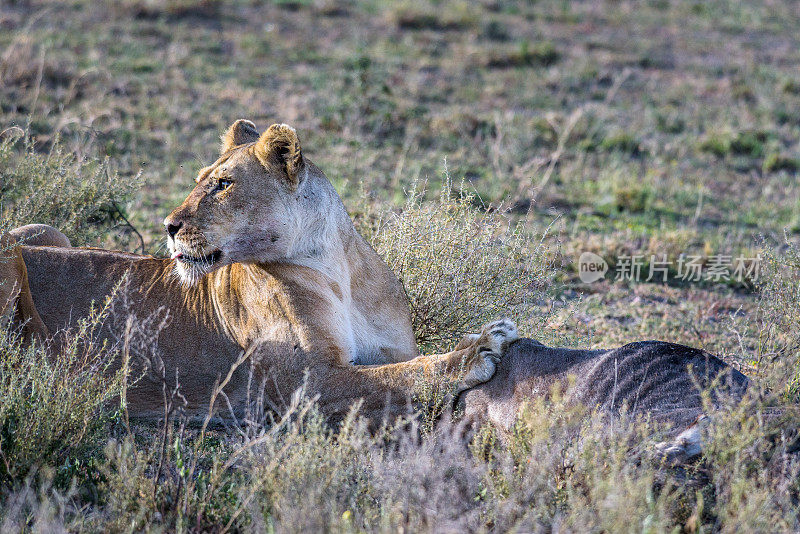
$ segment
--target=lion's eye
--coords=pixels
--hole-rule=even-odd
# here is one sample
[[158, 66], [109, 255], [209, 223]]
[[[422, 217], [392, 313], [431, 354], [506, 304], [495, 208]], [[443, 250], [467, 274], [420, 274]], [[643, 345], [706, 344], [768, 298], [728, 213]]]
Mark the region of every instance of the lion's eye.
[[220, 178], [218, 181], [218, 189], [223, 190], [227, 189], [229, 187], [233, 184], [233, 181], [229, 179], [225, 178]]

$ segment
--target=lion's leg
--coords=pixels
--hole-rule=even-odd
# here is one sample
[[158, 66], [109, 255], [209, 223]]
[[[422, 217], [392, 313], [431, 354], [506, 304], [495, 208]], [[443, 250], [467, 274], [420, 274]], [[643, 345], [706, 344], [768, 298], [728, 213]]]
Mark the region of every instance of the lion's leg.
[[480, 336], [480, 334], [474, 333], [470, 333], [465, 335], [464, 335], [453, 350], [455, 351], [463, 349], [473, 345]]
[[[338, 366], [312, 369], [312, 394], [319, 395], [319, 404], [324, 414], [331, 415], [345, 413], [356, 399], [362, 399], [361, 413], [376, 423], [383, 417], [396, 415], [406, 411], [408, 398], [412, 396], [421, 379], [448, 380], [455, 394], [491, 379], [494, 374], [496, 366], [504, 354], [509, 344], [518, 337], [516, 327], [512, 321], [503, 319], [486, 325], [470, 345], [445, 354], [418, 357], [408, 361], [383, 365], [348, 367]], [[339, 387], [329, 387], [335, 383]]]
[[516, 325], [507, 318], [485, 325], [480, 333], [466, 341], [462, 340], [454, 351], [444, 354], [421, 356], [405, 362], [379, 366], [372, 368], [383, 370], [406, 377], [419, 378], [420, 371], [425, 377], [444, 377], [452, 381], [456, 391], [460, 392], [487, 381], [493, 376], [497, 364], [511, 342], [518, 338]]
[[54, 227], [43, 224], [30, 224], [13, 229], [8, 233], [18, 242], [22, 244], [36, 246], [71, 247], [71, 243], [67, 236]]
[[43, 341], [48, 335], [48, 331], [41, 318], [33, 302], [28, 279], [27, 270], [16, 240], [12, 235], [5, 234], [0, 237], [0, 315], [4, 315], [10, 310], [14, 309], [14, 321], [22, 326], [24, 338], [28, 342], [35, 337]]

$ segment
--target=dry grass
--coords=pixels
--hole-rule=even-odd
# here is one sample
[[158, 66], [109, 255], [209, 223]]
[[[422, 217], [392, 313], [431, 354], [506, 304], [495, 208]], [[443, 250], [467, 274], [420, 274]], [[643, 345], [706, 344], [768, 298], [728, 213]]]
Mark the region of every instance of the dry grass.
[[[683, 342], [718, 354], [753, 377], [754, 400], [722, 410], [710, 431], [710, 445], [699, 464], [671, 471], [654, 464], [648, 446], [656, 439], [645, 423], [612, 426], [602, 418], [554, 401], [532, 403], [508, 444], [499, 444], [491, 429], [480, 430], [469, 448], [448, 420], [433, 428], [428, 418], [375, 436], [353, 418], [336, 434], [323, 424], [312, 403], [298, 395], [293, 409], [272, 421], [257, 421], [242, 434], [191, 429], [179, 422], [125, 429], [116, 417], [118, 384], [95, 373], [111, 352], [75, 353], [72, 367], [48, 363], [39, 351], [22, 351], [7, 331], [0, 338], [0, 425], [5, 467], [0, 489], [0, 531], [272, 530], [391, 531], [798, 531], [798, 323], [798, 138], [800, 14], [794, 2], [516, 2], [281, 1], [267, 4], [243, 0], [94, 3], [78, 0], [3, 3], [0, 7], [0, 210], [4, 226], [33, 222], [53, 223], [77, 242], [132, 250], [141, 248], [120, 212], [142, 232], [146, 252], [162, 253], [162, 219], [189, 191], [195, 171], [214, 158], [220, 131], [238, 117], [251, 118], [262, 128], [275, 121], [297, 125], [306, 154], [325, 170], [350, 207], [366, 215], [360, 226], [400, 276], [412, 303], [415, 329], [424, 349], [443, 348], [487, 319], [508, 313], [521, 320], [523, 331], [545, 341], [605, 347], [652, 337]], [[588, 286], [577, 281], [574, 259], [587, 249], [614, 261], [616, 254], [724, 254], [765, 255], [763, 277], [755, 286], [703, 283], [629, 283], [608, 279]], [[441, 178], [443, 160], [461, 190]], [[27, 129], [28, 137], [14, 138], [13, 125]], [[426, 195], [412, 185], [427, 180]]]
[[17, 486], [40, 471], [54, 477], [60, 485], [68, 487], [73, 477], [92, 477], [96, 468], [92, 463], [92, 448], [103, 444], [107, 438], [108, 425], [115, 411], [108, 411], [110, 402], [119, 397], [127, 370], [122, 370], [115, 349], [94, 339], [108, 311], [106, 307], [92, 316], [83, 319], [74, 331], [70, 333], [57, 357], [51, 359], [43, 346], [23, 347], [17, 334], [7, 328], [0, 330], [0, 455], [0, 485], [6, 488]]

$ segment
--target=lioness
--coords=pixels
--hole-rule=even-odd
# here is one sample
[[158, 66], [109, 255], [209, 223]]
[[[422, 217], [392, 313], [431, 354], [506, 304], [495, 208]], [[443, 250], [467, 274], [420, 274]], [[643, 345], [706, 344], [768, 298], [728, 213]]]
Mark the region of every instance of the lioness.
[[[46, 328], [56, 333], [88, 314], [92, 302], [101, 301], [128, 272], [133, 313], [142, 318], [166, 306], [172, 317], [155, 341], [170, 378], [177, 373], [189, 412], [203, 412], [216, 379], [227, 374], [243, 350], [251, 349], [251, 363], [258, 374], [273, 378], [265, 383], [267, 401], [277, 406], [304, 382], [306, 369], [309, 391], [318, 396], [321, 410], [334, 420], [349, 410], [355, 400], [363, 398], [362, 413], [374, 421], [406, 411], [409, 395], [420, 376], [441, 376], [451, 380], [467, 416], [508, 429], [522, 404], [533, 397], [547, 395], [554, 383], [568, 384], [567, 376], [578, 376], [570, 395], [575, 401], [615, 414], [623, 405], [675, 424], [674, 438], [661, 444], [664, 453], [682, 461], [700, 451], [698, 426], [683, 427], [702, 416], [703, 405], [689, 364], [703, 386], [724, 372], [729, 393], [741, 396], [748, 380], [715, 357], [696, 349], [663, 342], [636, 343], [609, 351], [585, 351], [550, 348], [528, 339], [517, 342], [516, 326], [505, 319], [486, 326], [481, 333], [465, 337], [450, 354], [418, 356], [408, 306], [399, 281], [355, 229], [337, 193], [322, 172], [303, 155], [295, 130], [285, 125], [273, 125], [260, 135], [251, 121], [238, 120], [224, 134], [220, 159], [200, 171], [193, 192], [164, 220], [172, 259], [160, 259], [104, 250], [35, 246], [19, 246], [26, 265], [32, 298]], [[161, 384], [143, 380], [127, 394], [132, 415], [155, 418], [162, 414]], [[225, 389], [232, 406], [241, 406], [247, 397], [249, 374], [239, 368]], [[11, 233], [19, 238], [37, 233], [24, 227]], [[63, 245], [63, 239], [37, 240], [38, 245]]]
[[[294, 128], [276, 123], [260, 135], [251, 121], [238, 120], [223, 135], [220, 159], [199, 172], [193, 192], [165, 220], [171, 260], [96, 249], [35, 246], [22, 246], [33, 298], [45, 327], [55, 333], [68, 328], [90, 313], [91, 304], [101, 302], [124, 276], [133, 314], [146, 318], [165, 306], [172, 316], [155, 341], [168, 378], [177, 375], [188, 413], [204, 413], [216, 380], [226, 375], [243, 351], [259, 346], [252, 356], [258, 374], [278, 377], [269, 384], [299, 386], [306, 367], [311, 385], [328, 414], [345, 413], [356, 399], [364, 399], [363, 412], [374, 420], [407, 410], [407, 400], [416, 382], [425, 375], [452, 380], [455, 393], [490, 379], [507, 345], [518, 337], [514, 323], [503, 319], [485, 326], [477, 339], [451, 353], [420, 357], [416, 346], [406, 300], [397, 278], [355, 229], [337, 193], [322, 172], [304, 156]], [[161, 384], [144, 379], [127, 393], [130, 415], [147, 418], [163, 415]], [[225, 391], [234, 406], [247, 399], [249, 375], [242, 369], [236, 372]]]

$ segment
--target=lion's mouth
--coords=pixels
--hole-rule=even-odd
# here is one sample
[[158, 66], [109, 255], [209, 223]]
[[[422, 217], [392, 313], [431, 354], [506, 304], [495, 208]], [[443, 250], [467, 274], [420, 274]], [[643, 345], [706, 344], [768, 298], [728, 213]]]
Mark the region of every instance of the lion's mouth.
[[175, 252], [172, 256], [172, 258], [182, 263], [198, 266], [210, 266], [218, 262], [222, 256], [222, 250], [216, 250], [208, 255], [200, 256], [193, 256], [184, 252]]

